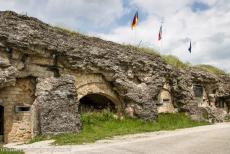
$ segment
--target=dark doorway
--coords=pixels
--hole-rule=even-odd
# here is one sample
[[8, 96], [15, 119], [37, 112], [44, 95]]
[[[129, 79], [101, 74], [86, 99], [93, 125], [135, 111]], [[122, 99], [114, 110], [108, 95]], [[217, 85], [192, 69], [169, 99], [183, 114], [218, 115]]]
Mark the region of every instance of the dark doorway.
[[200, 85], [193, 85], [193, 89], [195, 97], [203, 97], [203, 87]]
[[228, 102], [227, 105], [227, 113], [230, 113], [230, 104]]
[[0, 105], [0, 142], [3, 142], [4, 130], [4, 107]]
[[115, 106], [113, 102], [111, 100], [104, 96], [99, 94], [91, 94], [87, 95], [80, 99], [80, 106], [79, 108], [81, 113], [84, 112], [99, 112], [105, 109], [108, 110], [112, 111], [110, 112], [115, 112], [116, 110], [115, 111]]

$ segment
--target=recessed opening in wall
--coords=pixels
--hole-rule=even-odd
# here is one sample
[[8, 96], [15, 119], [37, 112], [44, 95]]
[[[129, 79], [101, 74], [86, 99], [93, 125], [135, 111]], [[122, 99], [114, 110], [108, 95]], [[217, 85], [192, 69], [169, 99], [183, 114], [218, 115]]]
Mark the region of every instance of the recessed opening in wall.
[[163, 99], [163, 103], [169, 103], [170, 99]]
[[224, 108], [224, 101], [222, 99], [218, 104], [219, 109], [220, 108]]
[[15, 106], [15, 112], [18, 112], [16, 113], [21, 112], [29, 112], [30, 111], [30, 107], [28, 106]]
[[104, 96], [100, 94], [89, 94], [80, 99], [80, 104], [79, 109], [81, 113], [84, 112], [99, 112], [106, 109], [107, 110], [108, 110], [112, 112], [116, 112], [115, 105], [112, 101], [105, 96]]
[[0, 105], [0, 142], [3, 142], [4, 138], [4, 107]]
[[200, 85], [193, 85], [193, 89], [195, 97], [203, 97], [203, 87]]
[[227, 113], [230, 113], [230, 102], [228, 102], [226, 103], [227, 107]]

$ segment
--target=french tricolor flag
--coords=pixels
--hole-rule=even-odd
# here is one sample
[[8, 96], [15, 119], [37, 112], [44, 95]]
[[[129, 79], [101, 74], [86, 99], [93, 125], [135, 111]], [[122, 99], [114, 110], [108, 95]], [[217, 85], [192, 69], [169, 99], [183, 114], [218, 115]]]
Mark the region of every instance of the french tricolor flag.
[[158, 36], [158, 40], [159, 42], [162, 38], [162, 26], [161, 24]]

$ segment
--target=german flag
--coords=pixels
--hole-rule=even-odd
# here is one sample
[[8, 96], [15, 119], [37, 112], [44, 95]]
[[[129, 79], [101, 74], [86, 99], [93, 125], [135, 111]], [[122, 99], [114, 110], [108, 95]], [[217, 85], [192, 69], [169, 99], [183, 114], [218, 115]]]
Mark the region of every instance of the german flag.
[[136, 12], [134, 17], [133, 20], [132, 25], [131, 26], [132, 30], [137, 26], [138, 22], [138, 12]]

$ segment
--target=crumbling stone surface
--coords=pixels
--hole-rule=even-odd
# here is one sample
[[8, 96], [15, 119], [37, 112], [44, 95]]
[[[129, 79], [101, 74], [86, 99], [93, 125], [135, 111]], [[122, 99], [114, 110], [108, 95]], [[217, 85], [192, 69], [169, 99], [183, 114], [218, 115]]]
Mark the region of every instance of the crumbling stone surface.
[[[165, 73], [170, 72], [166, 65], [159, 56], [140, 52], [137, 48], [122, 45], [92, 37], [84, 36], [80, 34], [75, 34], [52, 27], [36, 19], [14, 13], [15, 12], [0, 12], [0, 18], [2, 22], [0, 24], [0, 34], [1, 42], [4, 46], [9, 48], [16, 47], [21, 49], [29, 55], [37, 55], [51, 58], [56, 57], [59, 65], [58, 68], [61, 73], [63, 68], [84, 72], [97, 73], [104, 75], [108, 82], [114, 85], [114, 89], [125, 103], [125, 106], [130, 103], [135, 103], [143, 109], [138, 109], [137, 116], [140, 117], [144, 116], [147, 120], [155, 120], [157, 113], [156, 105], [155, 101], [158, 93], [163, 85]], [[106, 74], [114, 74], [108, 78]]]
[[42, 79], [38, 79], [38, 82], [36, 88], [36, 97], [35, 103], [37, 107], [38, 121], [38, 122], [40, 129], [40, 133], [43, 134], [70, 132], [79, 132], [80, 128], [80, 116], [78, 110], [78, 104], [76, 95], [75, 82], [73, 77], [69, 76], [64, 76], [66, 77], [54, 78], [54, 77]]
[[230, 77], [223, 76], [221, 79], [222, 79], [221, 82], [218, 82], [218, 87], [217, 96], [222, 97], [230, 97]]
[[0, 88], [2, 88], [10, 86], [14, 86], [16, 81], [16, 77], [17, 69], [15, 67], [11, 66], [10, 66], [6, 68], [1, 68], [1, 64], [0, 66]]
[[212, 123], [223, 122], [225, 119], [225, 114], [223, 110], [217, 108], [213, 109], [215, 108], [206, 107], [208, 118], [206, 119], [210, 120], [208, 121]]

